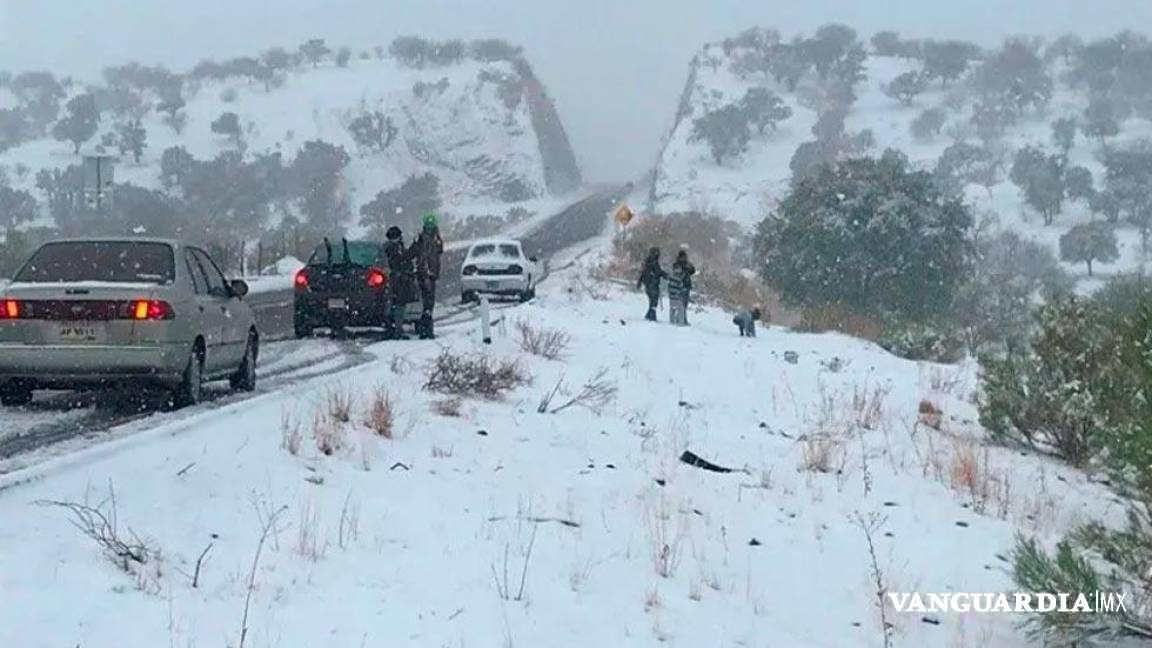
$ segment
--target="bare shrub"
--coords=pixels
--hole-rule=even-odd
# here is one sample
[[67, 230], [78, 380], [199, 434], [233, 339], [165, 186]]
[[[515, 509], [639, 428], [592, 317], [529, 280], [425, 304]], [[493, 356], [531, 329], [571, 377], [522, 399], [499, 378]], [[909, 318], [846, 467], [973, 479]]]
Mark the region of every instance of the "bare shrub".
[[38, 501], [39, 505], [63, 508], [70, 514], [70, 521], [80, 532], [98, 545], [108, 560], [130, 575], [139, 575], [143, 566], [159, 556], [159, 551], [140, 538], [131, 528], [127, 528], [127, 536], [122, 535], [118, 524], [116, 498], [113, 486], [109, 484], [108, 498], [94, 506], [85, 503], [49, 500]]
[[365, 423], [376, 435], [388, 439], [392, 439], [394, 432], [394, 415], [393, 406], [390, 394], [386, 388], [380, 387], [375, 390], [366, 416]]
[[461, 411], [462, 400], [458, 398], [451, 398], [434, 401], [431, 406], [434, 412], [442, 416], [453, 418], [457, 418], [461, 416]]
[[973, 511], [980, 514], [989, 512], [989, 505], [995, 505], [997, 515], [1002, 518], [1007, 518], [1010, 506], [1010, 483], [1007, 473], [997, 474], [990, 466], [989, 450], [985, 447], [982, 453], [973, 439], [962, 439], [955, 442], [950, 460], [949, 471], [950, 486], [967, 500]]
[[347, 436], [344, 424], [334, 419], [325, 411], [318, 409], [314, 414], [312, 432], [317, 450], [323, 454], [329, 456], [346, 447]]
[[[506, 542], [504, 548], [501, 569], [498, 573], [495, 563], [490, 565], [493, 578], [499, 597], [503, 600], [523, 601], [525, 595], [530, 563], [538, 530], [538, 523], [531, 523], [531, 533], [526, 548], [521, 541], [519, 550], [522, 560], [518, 588], [513, 592], [512, 587], [514, 581], [510, 581], [509, 562], [511, 550], [511, 543]], [[517, 523], [517, 534], [522, 533], [523, 527], [522, 523]]]
[[411, 372], [415, 368], [412, 362], [404, 355], [397, 354], [393, 356], [389, 362], [390, 371], [395, 374], [406, 374]]
[[853, 520], [854, 524], [862, 531], [865, 539], [870, 561], [870, 574], [874, 591], [875, 602], [878, 612], [884, 648], [892, 648], [894, 625], [888, 621], [887, 598], [887, 588], [884, 575], [880, 567], [875, 547], [874, 536], [883, 526], [888, 519], [873, 512], [867, 516], [856, 513]]
[[930, 387], [934, 392], [946, 394], [953, 394], [962, 386], [965, 381], [963, 371], [959, 369], [947, 369], [939, 367], [931, 367], [929, 374], [929, 383]]
[[918, 419], [921, 424], [938, 431], [942, 429], [943, 423], [943, 411], [931, 401], [924, 399], [919, 403], [918, 410]]
[[654, 570], [661, 578], [670, 578], [674, 575], [680, 563], [682, 543], [687, 536], [687, 524], [684, 516], [679, 516], [675, 528], [670, 527], [671, 515], [667, 509], [666, 501], [661, 497], [658, 504], [654, 506], [650, 503], [645, 508], [645, 515], [649, 532], [651, 552]]
[[842, 457], [843, 445], [839, 439], [831, 435], [825, 434], [814, 434], [803, 439], [801, 468], [809, 472], [832, 473], [837, 471], [837, 462]]
[[299, 456], [301, 445], [303, 439], [302, 426], [299, 419], [287, 412], [283, 412], [281, 419], [282, 447], [292, 456]]
[[519, 362], [515, 360], [494, 360], [482, 353], [467, 355], [456, 354], [445, 348], [432, 362], [427, 371], [425, 389], [458, 396], [497, 399], [506, 392], [530, 382], [530, 378]]
[[581, 386], [580, 390], [555, 407], [552, 407], [552, 402], [559, 393], [569, 396], [565, 391], [563, 385], [563, 378], [559, 379], [554, 388], [543, 396], [537, 408], [538, 413], [550, 413], [555, 414], [571, 407], [578, 406], [598, 414], [610, 403], [614, 400], [618, 392], [618, 388], [615, 382], [607, 379], [607, 368], [601, 368], [595, 375], [590, 378]]
[[858, 388], [854, 390], [852, 402], [856, 425], [867, 430], [876, 430], [884, 418], [884, 403], [891, 390], [891, 386], [885, 387], [878, 386], [870, 389], [866, 387], [862, 390]]
[[327, 549], [326, 542], [320, 538], [320, 518], [319, 513], [314, 507], [310, 500], [300, 507], [300, 518], [297, 524], [297, 541], [295, 549], [299, 555], [315, 562], [319, 561], [324, 555]]
[[564, 356], [571, 342], [571, 337], [565, 331], [536, 326], [526, 320], [522, 319], [517, 321], [515, 325], [520, 337], [520, 346], [523, 351], [551, 360], [556, 360]]
[[326, 396], [326, 404], [328, 416], [333, 420], [340, 423], [347, 423], [351, 421], [354, 398], [350, 389], [346, 387], [340, 387], [327, 390]]

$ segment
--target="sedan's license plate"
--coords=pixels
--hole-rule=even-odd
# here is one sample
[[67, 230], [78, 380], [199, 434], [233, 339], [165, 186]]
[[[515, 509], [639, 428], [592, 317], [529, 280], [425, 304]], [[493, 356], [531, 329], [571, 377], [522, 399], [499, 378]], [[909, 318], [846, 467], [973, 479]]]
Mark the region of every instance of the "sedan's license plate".
[[88, 342], [102, 342], [103, 334], [103, 329], [99, 325], [84, 323], [71, 323], [61, 325], [58, 331], [58, 337], [63, 342], [85, 343]]
[[486, 282], [486, 287], [489, 289], [498, 289], [499, 285], [498, 281], [491, 280]]
[[344, 299], [328, 299], [328, 308], [333, 309], [340, 310], [347, 309], [347, 301]]

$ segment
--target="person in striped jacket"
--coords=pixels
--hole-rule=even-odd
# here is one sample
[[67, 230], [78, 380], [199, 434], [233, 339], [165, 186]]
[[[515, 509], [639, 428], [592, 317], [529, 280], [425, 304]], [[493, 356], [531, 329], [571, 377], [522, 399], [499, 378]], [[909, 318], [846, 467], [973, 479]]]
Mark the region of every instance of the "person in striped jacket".
[[687, 308], [692, 287], [692, 277], [696, 272], [694, 265], [689, 261], [686, 250], [681, 249], [677, 255], [668, 278], [668, 290], [670, 309], [670, 322], [675, 325], [688, 326], [687, 315]]

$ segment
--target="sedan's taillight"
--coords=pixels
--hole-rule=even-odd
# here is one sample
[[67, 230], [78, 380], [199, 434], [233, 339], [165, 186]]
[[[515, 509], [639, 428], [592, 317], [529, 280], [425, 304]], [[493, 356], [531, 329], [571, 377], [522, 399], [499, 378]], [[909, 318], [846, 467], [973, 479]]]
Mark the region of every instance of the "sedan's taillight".
[[463, 268], [463, 275], [468, 276], [477, 274], [478, 268], [474, 265], [468, 265]]
[[18, 301], [10, 299], [0, 300], [0, 319], [18, 319], [21, 315], [20, 303]]
[[509, 274], [523, 274], [523, 270], [522, 266], [518, 265], [511, 265], [508, 269]]
[[308, 290], [309, 286], [309, 278], [305, 269], [302, 269], [297, 272], [294, 278], [294, 287], [298, 290]]
[[139, 321], [151, 321], [170, 320], [174, 319], [175, 314], [171, 306], [168, 302], [157, 300], [138, 300], [128, 303], [127, 318]]
[[381, 269], [377, 267], [368, 268], [366, 279], [367, 285], [371, 288], [381, 288], [385, 286], [387, 282], [387, 274]]

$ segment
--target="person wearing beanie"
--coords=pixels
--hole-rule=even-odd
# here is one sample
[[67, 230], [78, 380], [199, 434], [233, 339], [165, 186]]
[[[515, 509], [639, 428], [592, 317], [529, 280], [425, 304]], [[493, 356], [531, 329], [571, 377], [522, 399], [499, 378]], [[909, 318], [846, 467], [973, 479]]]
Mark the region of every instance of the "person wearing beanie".
[[433, 318], [436, 296], [436, 286], [441, 270], [441, 259], [444, 249], [444, 244], [438, 228], [438, 220], [435, 214], [428, 213], [423, 216], [421, 231], [413, 245], [416, 277], [422, 304], [422, 314], [416, 329], [420, 339], [434, 339]]

